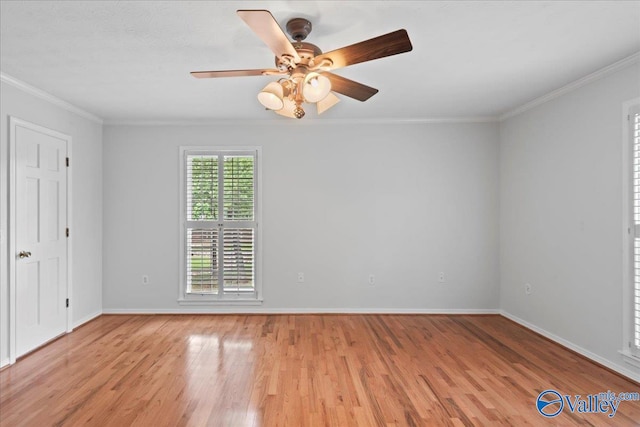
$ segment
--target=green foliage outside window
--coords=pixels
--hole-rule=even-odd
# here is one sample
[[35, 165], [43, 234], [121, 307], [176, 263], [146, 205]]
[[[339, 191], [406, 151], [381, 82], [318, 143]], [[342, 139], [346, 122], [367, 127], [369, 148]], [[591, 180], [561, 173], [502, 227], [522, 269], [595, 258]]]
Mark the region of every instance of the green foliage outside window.
[[[253, 220], [254, 210], [254, 157], [225, 156], [224, 160], [223, 213], [225, 220]], [[218, 157], [192, 157], [191, 162], [190, 184], [191, 198], [191, 220], [218, 220], [218, 213], [219, 188], [218, 181]]]

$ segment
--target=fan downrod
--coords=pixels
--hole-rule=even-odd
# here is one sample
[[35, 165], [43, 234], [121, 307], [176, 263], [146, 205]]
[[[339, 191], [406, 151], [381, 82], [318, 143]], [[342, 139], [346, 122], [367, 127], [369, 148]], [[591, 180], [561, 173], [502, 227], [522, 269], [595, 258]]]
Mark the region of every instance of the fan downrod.
[[293, 18], [287, 22], [286, 26], [286, 30], [291, 36], [294, 40], [299, 42], [303, 40], [308, 36], [312, 29], [312, 23], [306, 19], [302, 18]]

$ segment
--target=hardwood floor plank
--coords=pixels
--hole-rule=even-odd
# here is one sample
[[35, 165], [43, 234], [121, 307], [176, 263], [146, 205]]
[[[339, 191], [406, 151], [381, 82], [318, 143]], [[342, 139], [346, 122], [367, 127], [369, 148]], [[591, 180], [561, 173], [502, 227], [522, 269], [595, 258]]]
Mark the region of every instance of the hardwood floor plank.
[[[563, 394], [584, 396], [601, 392], [639, 392], [639, 386], [499, 316], [391, 315], [178, 315], [126, 316], [104, 315], [0, 371], [0, 426], [60, 426], [79, 425], [112, 426], [417, 426], [548, 425], [549, 421], [538, 413], [534, 404], [539, 393], [552, 388]], [[551, 422], [555, 425], [640, 426], [640, 401], [624, 401], [612, 419], [603, 414], [573, 413], [566, 409]]]

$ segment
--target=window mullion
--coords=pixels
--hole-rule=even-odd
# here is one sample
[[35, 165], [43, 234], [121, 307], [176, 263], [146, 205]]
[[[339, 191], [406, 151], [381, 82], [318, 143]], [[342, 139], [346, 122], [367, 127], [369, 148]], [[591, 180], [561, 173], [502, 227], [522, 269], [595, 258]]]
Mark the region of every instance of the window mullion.
[[256, 221], [236, 221], [230, 220], [228, 221], [220, 221], [219, 224], [226, 228], [255, 228], [258, 226], [257, 225]]
[[219, 223], [219, 221], [202, 220], [188, 220], [184, 223], [186, 224], [186, 228], [209, 228], [213, 229], [217, 227]]

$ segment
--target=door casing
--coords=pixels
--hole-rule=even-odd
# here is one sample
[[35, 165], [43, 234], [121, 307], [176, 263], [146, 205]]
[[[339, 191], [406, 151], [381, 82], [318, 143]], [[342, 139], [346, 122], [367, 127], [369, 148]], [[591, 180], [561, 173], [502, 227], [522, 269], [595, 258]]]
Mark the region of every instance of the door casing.
[[[17, 213], [16, 192], [16, 145], [17, 127], [22, 127], [66, 141], [66, 157], [71, 158], [72, 137], [59, 132], [9, 115], [9, 204], [8, 221], [9, 229], [8, 250], [9, 284], [8, 300], [9, 316], [9, 364], [15, 363], [17, 356], [17, 318], [16, 265], [18, 249], [16, 243], [16, 217]], [[67, 247], [67, 276], [66, 293], [69, 300], [72, 293], [72, 234], [66, 239]], [[67, 186], [65, 190], [67, 194], [66, 206], [67, 216], [66, 220], [68, 229], [71, 229], [71, 205], [71, 180], [72, 176], [69, 172], [69, 168], [66, 168], [67, 176]], [[72, 303], [70, 302], [67, 312], [66, 321], [66, 332], [72, 332]]]

